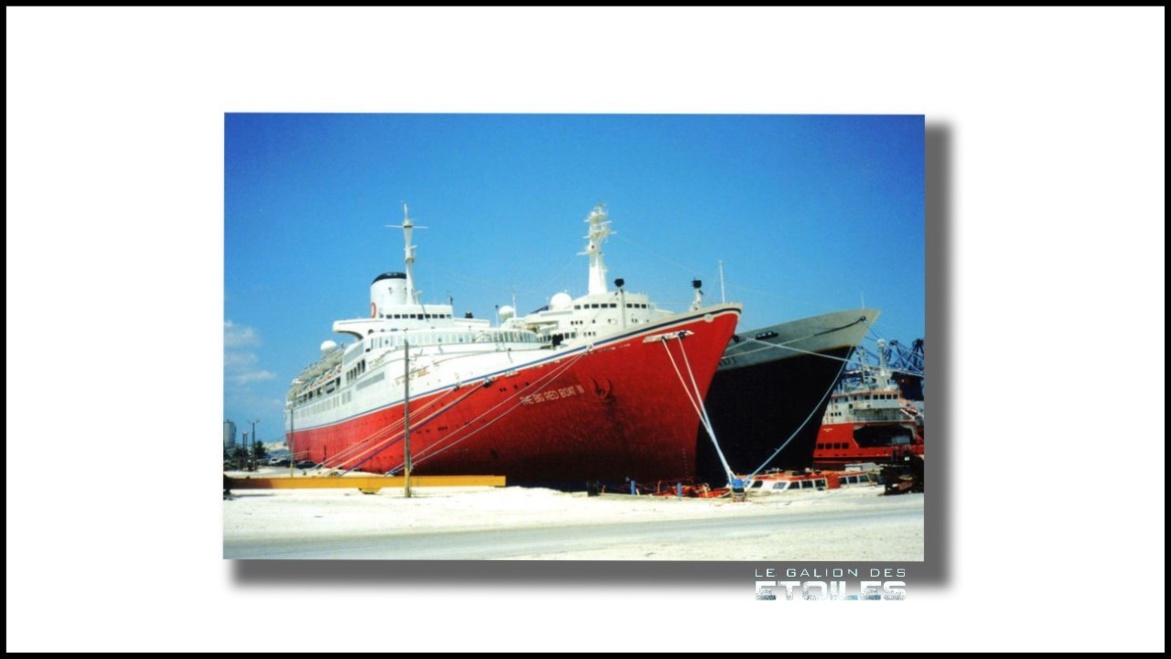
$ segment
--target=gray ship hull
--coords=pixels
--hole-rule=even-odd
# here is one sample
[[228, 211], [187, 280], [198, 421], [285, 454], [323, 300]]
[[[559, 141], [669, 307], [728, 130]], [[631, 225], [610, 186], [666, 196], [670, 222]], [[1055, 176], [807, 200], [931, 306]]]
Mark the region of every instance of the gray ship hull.
[[[721, 448], [732, 470], [740, 474], [752, 473], [767, 462], [767, 468], [800, 469], [810, 466], [822, 418], [829, 401], [829, 393], [838, 381], [846, 360], [880, 314], [875, 309], [854, 309], [816, 316], [737, 333], [723, 356], [705, 402], [707, 411]], [[697, 475], [700, 480], [722, 485], [725, 479], [724, 470], [706, 432], [701, 426], [697, 440]], [[784, 449], [772, 457], [783, 444]]]

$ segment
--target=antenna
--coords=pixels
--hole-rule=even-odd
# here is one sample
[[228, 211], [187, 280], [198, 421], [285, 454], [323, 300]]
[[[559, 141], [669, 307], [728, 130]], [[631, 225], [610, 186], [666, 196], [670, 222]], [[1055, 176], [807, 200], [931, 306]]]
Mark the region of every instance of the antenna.
[[722, 260], [718, 260], [718, 265], [720, 278], [721, 292], [721, 303], [726, 303], [725, 291], [725, 287], [724, 274]]

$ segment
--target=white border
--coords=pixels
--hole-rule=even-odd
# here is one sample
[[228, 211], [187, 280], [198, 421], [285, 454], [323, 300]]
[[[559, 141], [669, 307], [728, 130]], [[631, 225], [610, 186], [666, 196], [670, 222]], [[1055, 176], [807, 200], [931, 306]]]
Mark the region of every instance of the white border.
[[[883, 637], [905, 650], [1162, 650], [1164, 371], [1164, 9], [353, 9], [7, 9], [7, 650], [757, 650], [871, 649]], [[184, 440], [206, 430], [181, 421], [183, 413], [219, 407], [218, 364], [222, 300], [222, 118], [224, 111], [876, 113], [922, 114], [949, 129], [954, 163], [952, 234], [955, 245], [952, 394], [956, 402], [954, 550], [946, 586], [910, 588], [902, 604], [756, 603], [749, 583], [578, 588], [546, 584], [240, 584], [220, 559], [219, 508], [190, 495], [208, 481], [179, 467], [164, 480], [143, 480], [134, 465], [147, 448], [178, 465], [188, 458]], [[140, 357], [176, 337], [157, 329], [177, 329], [198, 359], [174, 365]], [[1085, 491], [1091, 474], [1116, 464], [1127, 487]], [[1064, 486], [1051, 485], [1040, 474], [1063, 476]]]

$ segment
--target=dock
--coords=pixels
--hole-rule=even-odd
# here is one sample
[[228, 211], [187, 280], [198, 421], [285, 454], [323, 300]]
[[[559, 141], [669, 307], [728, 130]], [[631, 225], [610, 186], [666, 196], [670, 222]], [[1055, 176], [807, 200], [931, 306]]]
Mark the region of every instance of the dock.
[[[224, 474], [224, 490], [269, 489], [358, 489], [364, 493], [373, 494], [384, 488], [405, 488], [405, 478], [401, 476], [251, 476], [237, 477]], [[411, 488], [432, 487], [506, 487], [506, 476], [494, 475], [455, 475], [453, 476], [412, 476], [410, 482]]]

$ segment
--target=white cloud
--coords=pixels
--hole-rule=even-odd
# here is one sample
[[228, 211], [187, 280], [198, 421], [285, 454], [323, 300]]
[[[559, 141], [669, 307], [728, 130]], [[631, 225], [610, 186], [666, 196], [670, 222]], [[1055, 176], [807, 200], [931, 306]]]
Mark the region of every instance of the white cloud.
[[247, 387], [252, 383], [276, 379], [276, 374], [258, 367], [261, 358], [255, 353], [241, 348], [258, 347], [262, 344], [260, 338], [254, 328], [236, 324], [229, 320], [224, 320], [224, 380], [227, 393], [234, 394], [247, 393]]
[[229, 320], [224, 320], [224, 342], [225, 348], [260, 347], [260, 339], [253, 327], [238, 325]]
[[260, 361], [256, 353], [236, 351], [225, 351], [224, 356], [224, 364], [225, 372], [233, 371], [237, 371], [253, 367]]
[[226, 380], [238, 387], [243, 387], [250, 383], [270, 380], [275, 379], [276, 375], [272, 372], [261, 370], [256, 371], [249, 371], [236, 374], [226, 374]]

